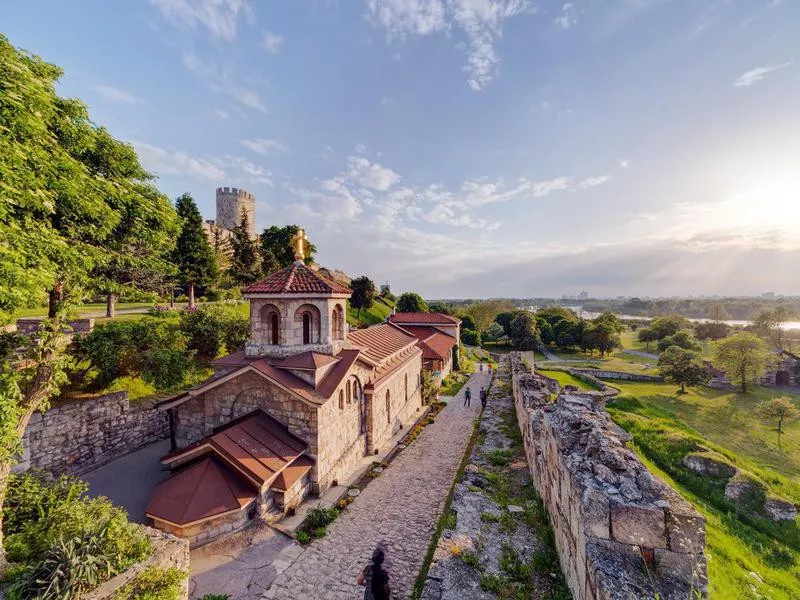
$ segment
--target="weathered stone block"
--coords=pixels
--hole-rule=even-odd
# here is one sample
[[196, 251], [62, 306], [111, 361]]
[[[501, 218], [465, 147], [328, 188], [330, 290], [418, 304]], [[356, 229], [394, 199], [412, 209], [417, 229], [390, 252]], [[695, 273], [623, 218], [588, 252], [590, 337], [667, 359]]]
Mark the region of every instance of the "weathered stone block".
[[611, 530], [613, 539], [620, 542], [650, 548], [667, 548], [666, 536], [665, 514], [663, 509], [653, 507], [630, 505], [617, 505], [611, 507]]

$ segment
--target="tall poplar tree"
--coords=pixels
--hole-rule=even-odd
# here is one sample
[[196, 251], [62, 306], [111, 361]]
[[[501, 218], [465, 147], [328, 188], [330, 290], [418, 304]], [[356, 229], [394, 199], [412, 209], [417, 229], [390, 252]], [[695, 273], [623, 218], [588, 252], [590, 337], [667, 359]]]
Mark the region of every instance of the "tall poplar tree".
[[181, 229], [173, 255], [173, 261], [178, 270], [178, 281], [186, 287], [190, 309], [195, 307], [195, 289], [199, 286], [207, 286], [215, 283], [218, 273], [218, 268], [215, 254], [210, 244], [202, 225], [202, 218], [195, 202], [189, 193], [185, 193], [176, 200], [176, 209], [181, 225]]

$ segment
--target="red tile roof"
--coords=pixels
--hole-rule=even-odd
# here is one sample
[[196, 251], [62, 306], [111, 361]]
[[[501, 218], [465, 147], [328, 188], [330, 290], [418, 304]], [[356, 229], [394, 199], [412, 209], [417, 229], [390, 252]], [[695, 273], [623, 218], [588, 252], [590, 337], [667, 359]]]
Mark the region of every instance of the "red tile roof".
[[430, 325], [434, 324], [445, 325], [456, 325], [460, 323], [460, 319], [452, 316], [441, 313], [425, 313], [403, 312], [397, 312], [390, 316], [390, 322], [401, 325]]
[[277, 367], [287, 369], [310, 370], [315, 371], [320, 368], [331, 364], [338, 361], [337, 357], [312, 351], [308, 351], [296, 355], [290, 356], [281, 360], [274, 361], [272, 364]]
[[351, 289], [311, 269], [303, 263], [296, 261], [287, 267], [272, 273], [263, 280], [248, 286], [242, 290], [243, 294], [254, 294], [258, 293], [279, 294], [306, 293], [333, 294], [351, 294]]
[[349, 333], [348, 339], [353, 345], [364, 348], [364, 353], [375, 362], [381, 362], [404, 349], [416, 341], [414, 337], [400, 328], [390, 324], [380, 324], [363, 329], [355, 330]]
[[419, 340], [419, 344], [423, 351], [423, 359], [429, 359], [444, 360], [451, 355], [452, 349], [456, 344], [456, 339], [432, 327], [404, 326], [403, 329], [415, 336]]
[[185, 525], [246, 507], [257, 495], [256, 490], [234, 473], [217, 457], [208, 456], [157, 485], [145, 511], [147, 516], [179, 525]]
[[243, 473], [254, 483], [260, 486], [270, 483], [280, 472], [305, 452], [307, 445], [304, 441], [292, 434], [282, 425], [263, 411], [256, 412], [232, 422], [213, 435], [180, 451], [163, 458], [161, 462], [174, 463], [190, 456], [210, 452], [217, 455], [237, 471]]

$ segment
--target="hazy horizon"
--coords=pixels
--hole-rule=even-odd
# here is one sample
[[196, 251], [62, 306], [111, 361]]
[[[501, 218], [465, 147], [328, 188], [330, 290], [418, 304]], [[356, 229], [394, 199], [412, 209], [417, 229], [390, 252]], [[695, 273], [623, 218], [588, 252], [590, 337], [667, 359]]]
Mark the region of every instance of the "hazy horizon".
[[318, 262], [431, 298], [561, 296], [586, 290], [594, 296], [758, 295], [766, 291], [800, 296], [800, 115], [795, 108], [800, 92], [797, 35], [800, 3], [772, 0], [697, 3], [686, 0], [541, 1], [511, 0], [383, 0], [255, 3], [249, 0], [155, 0], [123, 3], [84, 1], [79, 10], [68, 3], [36, 0], [4, 6], [4, 33], [14, 43], [66, 69], [59, 93], [84, 99], [94, 121], [135, 146], [145, 167], [158, 175], [158, 187], [171, 197], [191, 191], [206, 219], [214, 219], [214, 191], [217, 186], [243, 187], [257, 196], [256, 228], [294, 223], [304, 226], [319, 249]]

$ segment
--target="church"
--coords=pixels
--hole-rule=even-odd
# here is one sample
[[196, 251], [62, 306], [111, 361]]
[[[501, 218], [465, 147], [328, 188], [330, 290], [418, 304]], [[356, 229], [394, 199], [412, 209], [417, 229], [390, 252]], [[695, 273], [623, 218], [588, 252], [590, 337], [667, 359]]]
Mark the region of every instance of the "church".
[[252, 519], [278, 520], [310, 494], [320, 494], [364, 464], [365, 457], [376, 454], [399, 431], [418, 419], [422, 405], [423, 350], [416, 335], [391, 322], [348, 332], [346, 309], [351, 290], [303, 263], [305, 235], [300, 230], [295, 238], [295, 262], [242, 290], [250, 305], [250, 338], [244, 349], [213, 362], [214, 376], [198, 386], [161, 403], [160, 408], [169, 414], [172, 452], [160, 461], [173, 475], [156, 487], [145, 512], [156, 527], [198, 543], [244, 526]]

